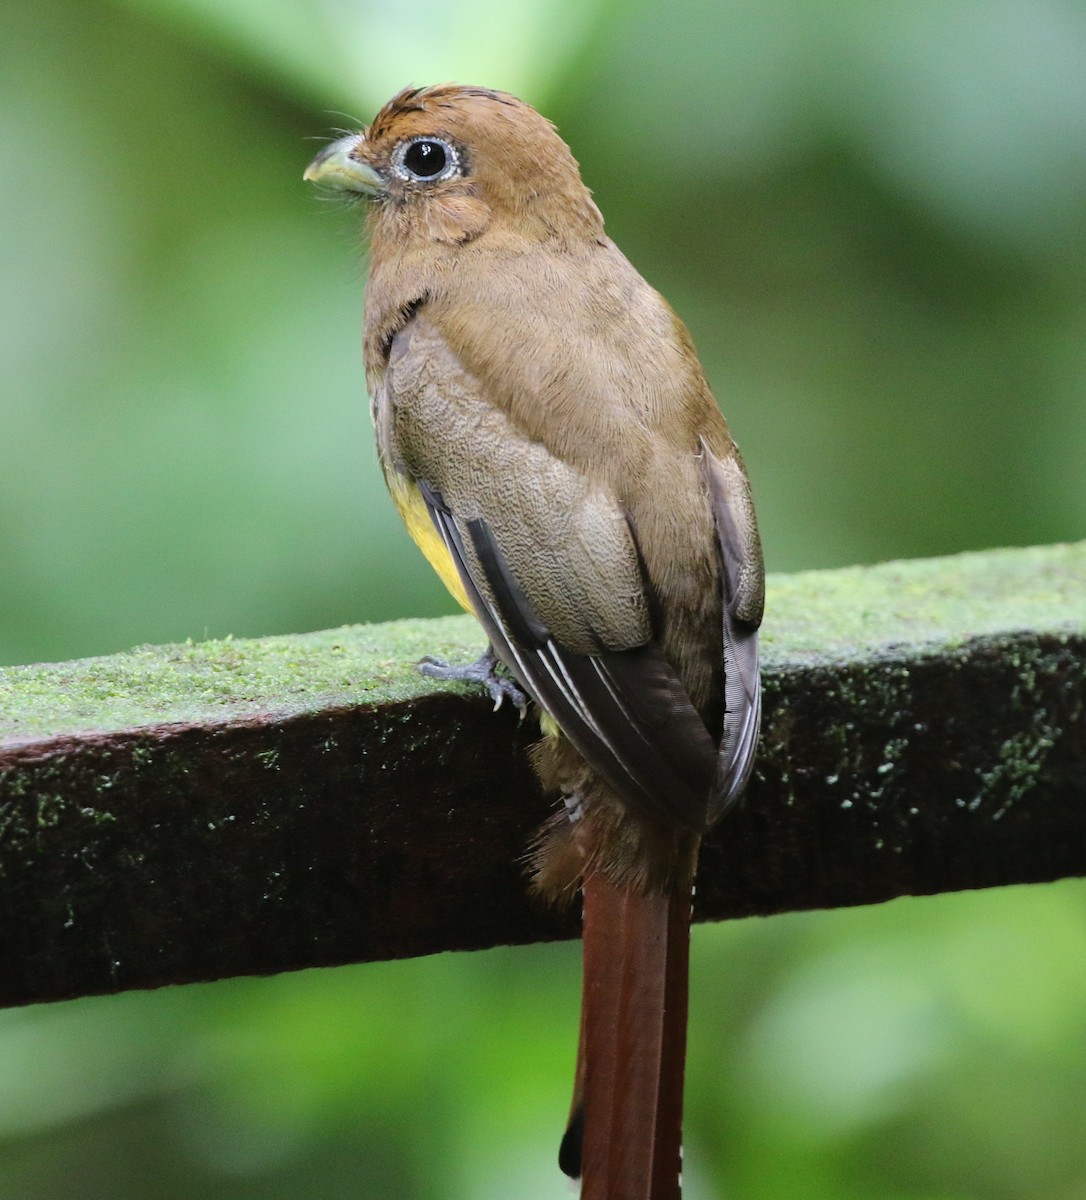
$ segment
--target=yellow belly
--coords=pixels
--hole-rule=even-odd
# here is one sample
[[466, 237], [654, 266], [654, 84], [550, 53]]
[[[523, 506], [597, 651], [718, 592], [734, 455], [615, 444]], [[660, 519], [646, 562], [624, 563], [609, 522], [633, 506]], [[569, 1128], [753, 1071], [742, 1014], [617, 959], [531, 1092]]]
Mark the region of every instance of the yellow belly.
[[469, 613], [473, 611], [453, 559], [434, 525], [422, 493], [412, 480], [405, 476], [389, 472], [386, 478], [392, 499], [411, 536], [454, 599]]

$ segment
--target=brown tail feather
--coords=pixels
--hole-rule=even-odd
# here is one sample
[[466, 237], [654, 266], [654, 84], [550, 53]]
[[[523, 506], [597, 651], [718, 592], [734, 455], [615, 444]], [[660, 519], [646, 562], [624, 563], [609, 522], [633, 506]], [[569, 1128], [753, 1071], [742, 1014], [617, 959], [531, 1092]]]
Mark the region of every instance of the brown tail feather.
[[667, 893], [646, 893], [617, 886], [598, 874], [589, 878], [584, 885], [584, 975], [580, 1040], [573, 1108], [559, 1158], [565, 1173], [582, 1178], [581, 1200], [680, 1200], [681, 1131], [687, 1007], [690, 900], [689, 886]]

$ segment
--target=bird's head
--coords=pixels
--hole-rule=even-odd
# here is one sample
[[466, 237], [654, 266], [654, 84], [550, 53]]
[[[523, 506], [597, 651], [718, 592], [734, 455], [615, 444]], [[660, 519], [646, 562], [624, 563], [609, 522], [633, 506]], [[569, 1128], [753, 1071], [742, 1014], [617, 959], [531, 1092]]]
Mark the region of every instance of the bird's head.
[[384, 106], [368, 128], [328, 144], [306, 169], [305, 180], [374, 201], [374, 233], [408, 242], [466, 243], [494, 228], [532, 239], [602, 237], [602, 218], [580, 176], [578, 165], [552, 124], [528, 105], [506, 93], [473, 87], [441, 85], [424, 89], [405, 89]]

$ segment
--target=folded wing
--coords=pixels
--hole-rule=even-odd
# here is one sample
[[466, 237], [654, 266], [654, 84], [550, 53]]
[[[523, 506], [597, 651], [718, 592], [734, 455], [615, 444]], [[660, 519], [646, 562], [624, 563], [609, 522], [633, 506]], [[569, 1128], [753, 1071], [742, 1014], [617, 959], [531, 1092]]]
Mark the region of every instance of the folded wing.
[[[726, 700], [725, 738], [719, 748], [653, 637], [647, 581], [633, 533], [621, 506], [607, 490], [520, 433], [465, 370], [421, 309], [394, 339], [382, 396], [377, 397], [378, 433], [384, 467], [417, 485], [472, 604], [499, 657], [587, 760], [631, 806], [653, 817], [700, 833], [739, 790], [746, 778], [758, 727], [756, 634], [725, 603]], [[706, 450], [714, 508], [727, 507], [729, 480]], [[721, 543], [726, 562], [733, 532], [721, 526]], [[732, 586], [732, 608], [743, 588]]]

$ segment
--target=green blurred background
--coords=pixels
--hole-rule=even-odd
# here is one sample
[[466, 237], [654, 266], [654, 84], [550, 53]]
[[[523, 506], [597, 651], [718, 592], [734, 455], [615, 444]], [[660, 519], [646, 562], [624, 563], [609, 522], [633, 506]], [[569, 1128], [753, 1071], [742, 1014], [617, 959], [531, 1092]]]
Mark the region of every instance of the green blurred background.
[[[500, 7], [478, 0], [2, 0], [0, 25], [0, 663], [108, 653], [137, 643], [293, 631], [448, 610], [451, 604], [397, 525], [376, 474], [358, 349], [363, 271], [357, 216], [302, 185], [301, 170], [331, 129], [363, 121], [401, 85], [452, 79], [513, 89], [557, 120], [623, 249], [687, 320], [750, 466], [773, 571], [1086, 537], [1086, 7], [1071, 0], [688, 0], [506, 0]], [[577, 947], [555, 946], [318, 972], [0, 1013], [0, 1200], [367, 1197], [533, 1200], [567, 1195], [553, 1159], [566, 1105], [576, 1031]], [[689, 1200], [1086, 1199], [1086, 887], [1076, 882], [702, 928], [695, 935], [686, 1176]]]

